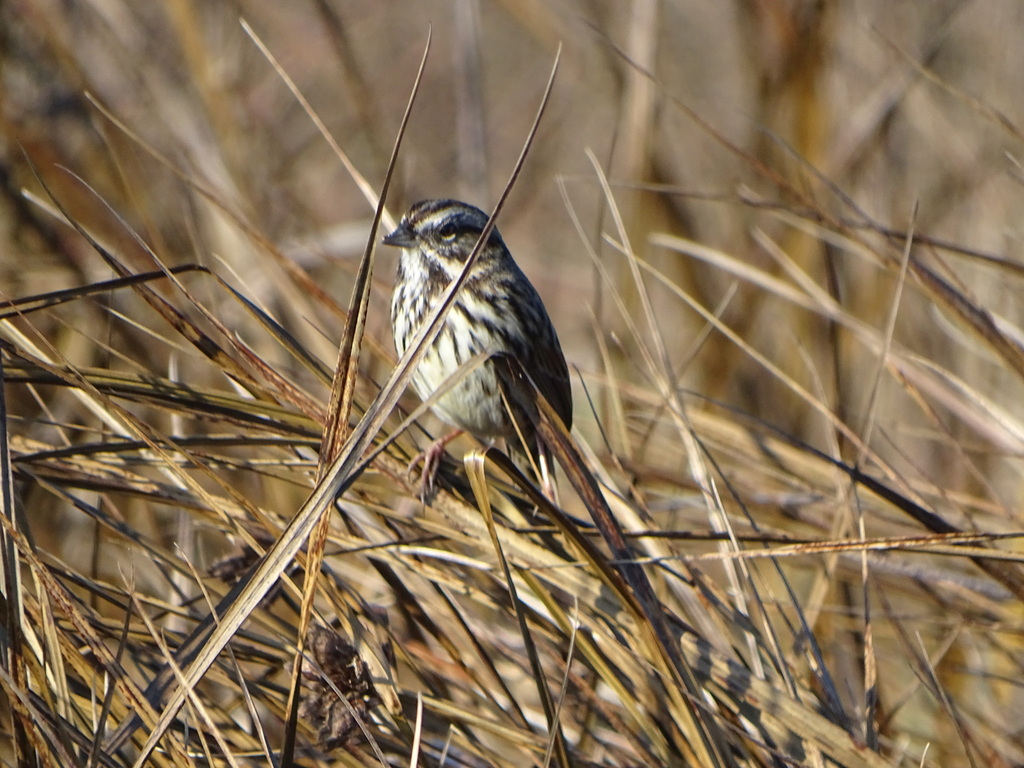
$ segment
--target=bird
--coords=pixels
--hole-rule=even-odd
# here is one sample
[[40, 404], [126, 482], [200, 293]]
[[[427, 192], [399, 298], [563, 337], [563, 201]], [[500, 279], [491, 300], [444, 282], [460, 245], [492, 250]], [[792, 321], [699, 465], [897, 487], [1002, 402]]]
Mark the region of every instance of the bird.
[[[414, 387], [422, 399], [428, 400], [478, 354], [487, 358], [437, 399], [432, 411], [456, 431], [436, 443], [424, 454], [423, 485], [430, 492], [438, 462], [446, 444], [464, 430], [489, 445], [503, 439], [509, 454], [520, 468], [539, 468], [540, 481], [549, 497], [551, 488], [546, 446], [539, 441], [536, 429], [537, 411], [530, 382], [549, 403], [568, 430], [572, 424], [572, 392], [567, 364], [556, 331], [540, 295], [515, 261], [496, 227], [492, 229], [440, 329], [411, 376]], [[459, 275], [490, 217], [476, 206], [452, 199], [430, 199], [413, 204], [393, 232], [383, 238], [384, 244], [401, 248], [390, 313], [395, 346], [401, 357], [450, 284]]]

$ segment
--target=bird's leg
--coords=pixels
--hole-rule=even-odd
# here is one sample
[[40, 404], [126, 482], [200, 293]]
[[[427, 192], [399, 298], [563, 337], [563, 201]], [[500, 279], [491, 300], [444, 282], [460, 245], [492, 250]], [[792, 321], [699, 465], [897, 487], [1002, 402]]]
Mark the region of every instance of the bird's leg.
[[420, 478], [419, 496], [421, 500], [425, 501], [433, 495], [434, 483], [441, 458], [444, 454], [447, 444], [462, 434], [464, 430], [456, 429], [447, 435], [434, 442], [427, 450], [414, 457], [408, 466], [407, 473], [411, 474], [418, 463], [423, 461], [423, 467]]

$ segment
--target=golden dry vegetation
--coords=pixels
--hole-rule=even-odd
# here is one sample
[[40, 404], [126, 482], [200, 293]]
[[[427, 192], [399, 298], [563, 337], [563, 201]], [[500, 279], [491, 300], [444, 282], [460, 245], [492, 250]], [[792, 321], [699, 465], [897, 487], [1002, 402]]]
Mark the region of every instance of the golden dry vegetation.
[[[1024, 7], [1017, 2], [538, 0], [312, 0], [303, 3], [92, 0], [14, 0], [0, 6], [0, 336], [4, 381], [0, 759], [10, 766], [396, 765], [467, 766], [1011, 766], [1024, 764], [1020, 457], [1024, 448], [1023, 46]], [[435, 499], [422, 504], [406, 465], [445, 429], [405, 388], [409, 361], [397, 366], [387, 321], [395, 253], [381, 248], [365, 286], [359, 280], [365, 249], [412, 200], [451, 195], [490, 209], [502, 193], [531, 128], [560, 46], [556, 77], [534, 141], [499, 219], [504, 237], [548, 304], [574, 372], [575, 422], [572, 444], [548, 421], [562, 464], [559, 509], [538, 496], [499, 454], [463, 437], [451, 445]], [[377, 234], [373, 209], [430, 34], [429, 52]]]

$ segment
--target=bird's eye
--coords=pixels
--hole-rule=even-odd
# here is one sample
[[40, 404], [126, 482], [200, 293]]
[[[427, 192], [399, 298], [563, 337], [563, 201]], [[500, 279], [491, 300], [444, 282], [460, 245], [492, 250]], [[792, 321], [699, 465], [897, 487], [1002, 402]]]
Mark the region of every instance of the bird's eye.
[[438, 234], [440, 238], [446, 241], [454, 240], [457, 234], [457, 229], [455, 225], [451, 223], [447, 223], [438, 229]]

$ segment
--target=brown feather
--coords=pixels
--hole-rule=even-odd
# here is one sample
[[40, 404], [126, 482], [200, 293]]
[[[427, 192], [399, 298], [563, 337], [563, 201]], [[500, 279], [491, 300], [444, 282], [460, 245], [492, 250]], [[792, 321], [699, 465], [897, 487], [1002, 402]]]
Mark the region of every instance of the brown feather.
[[[442, 329], [414, 372], [413, 383], [423, 399], [430, 398], [463, 364], [478, 354], [492, 355], [490, 360], [470, 373], [439, 399], [433, 410], [444, 420], [487, 441], [505, 438], [510, 454], [519, 453], [517, 434], [521, 432], [529, 452], [537, 457], [536, 423], [537, 409], [532, 386], [524, 379], [527, 375], [569, 429], [572, 423], [572, 396], [568, 369], [557, 335], [540, 297], [524, 273], [520, 270], [495, 228], [451, 308]], [[453, 200], [430, 200], [415, 204], [384, 242], [402, 248], [392, 307], [392, 319], [396, 346], [401, 353], [454, 276], [459, 273], [487, 221], [487, 215], [475, 207]], [[514, 409], [512, 419], [507, 412], [505, 401]]]

